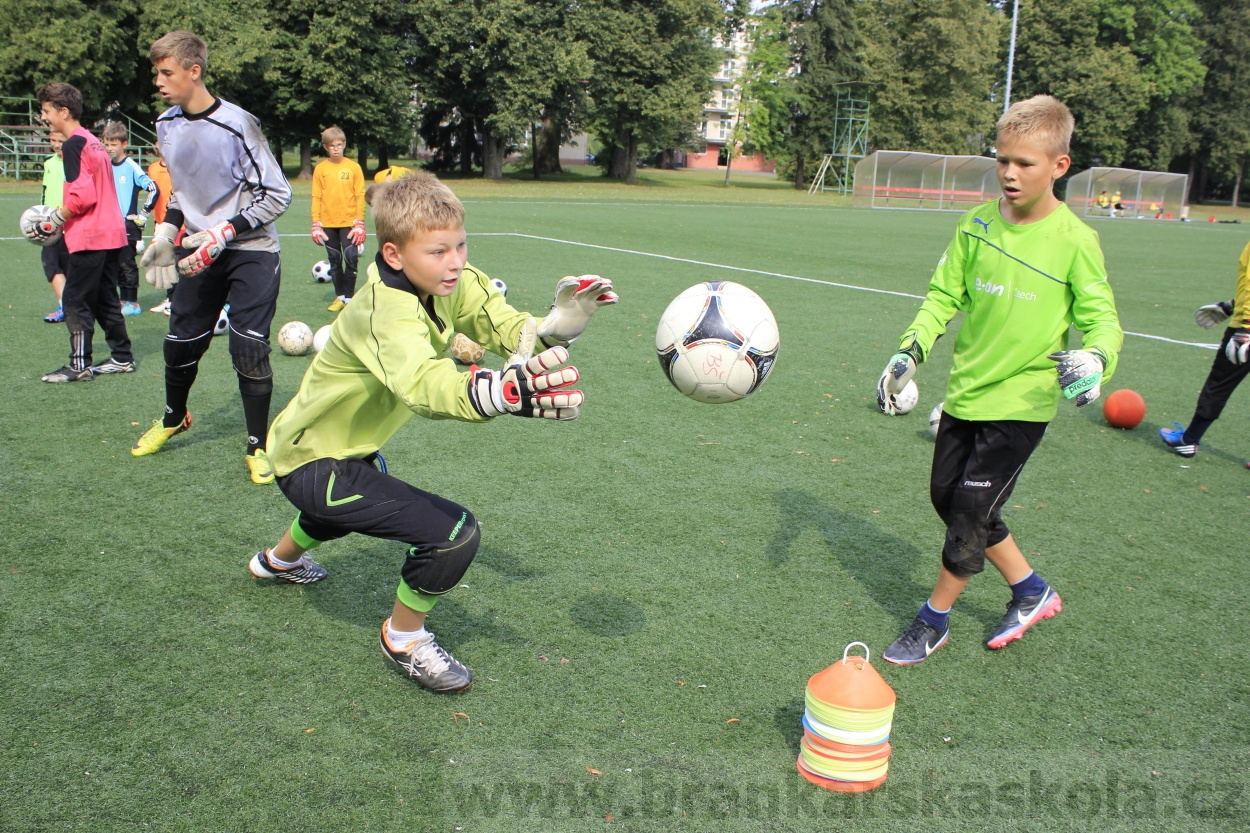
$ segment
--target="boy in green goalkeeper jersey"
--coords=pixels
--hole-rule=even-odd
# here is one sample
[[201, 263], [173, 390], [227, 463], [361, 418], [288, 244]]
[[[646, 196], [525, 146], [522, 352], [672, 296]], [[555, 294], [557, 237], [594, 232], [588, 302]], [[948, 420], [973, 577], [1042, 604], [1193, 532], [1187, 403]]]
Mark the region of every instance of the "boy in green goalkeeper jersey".
[[[267, 448], [280, 489], [300, 512], [279, 543], [254, 555], [248, 567], [255, 577], [305, 585], [325, 579], [327, 571], [306, 555], [309, 549], [354, 532], [403, 543], [408, 549], [391, 615], [381, 626], [382, 653], [423, 686], [435, 692], [464, 691], [472, 682], [471, 672], [436, 643], [424, 621], [440, 595], [457, 586], [477, 551], [481, 531], [472, 513], [454, 502], [390, 476], [378, 451], [413, 415], [480, 423], [505, 414], [570, 421], [578, 416], [583, 394], [569, 387], [579, 379], [576, 368], [566, 366], [568, 350], [598, 308], [617, 301], [610, 281], [594, 276], [560, 279], [551, 312], [541, 321], [510, 307], [484, 274], [468, 265], [463, 206], [450, 190], [433, 176], [421, 175], [390, 182], [373, 194], [373, 215], [379, 251], [366, 284], [333, 323], [328, 343], [314, 358], [295, 397], [270, 426]], [[511, 356], [502, 372], [474, 367], [463, 373], [445, 353], [455, 332], [463, 332], [496, 355]], [[547, 350], [532, 356], [538, 339]]]
[[[1074, 121], [1067, 107], [1050, 96], [1037, 96], [1013, 105], [998, 122], [997, 172], [1003, 196], [965, 213], [931, 280], [929, 292], [878, 383], [878, 404], [886, 414], [895, 414], [895, 400], [957, 311], [966, 314], [956, 340], [931, 473], [931, 501], [947, 528], [936, 587], [909, 627], [883, 654], [886, 660], [903, 665], [921, 662], [948, 640], [948, 612], [972, 575], [982, 571], [987, 558], [1012, 587], [1006, 615], [986, 645], [995, 650], [1021, 637], [1028, 628], [1062, 611], [1061, 597], [1031, 569], [1000, 515], [1025, 463], [1057, 411], [1060, 392], [1080, 407], [1096, 399], [1114, 369], [1123, 338], [1097, 235], [1053, 195], [1053, 185], [1070, 167], [1068, 149]], [[1068, 350], [1069, 328], [1074, 325], [1084, 336], [1081, 350]]]

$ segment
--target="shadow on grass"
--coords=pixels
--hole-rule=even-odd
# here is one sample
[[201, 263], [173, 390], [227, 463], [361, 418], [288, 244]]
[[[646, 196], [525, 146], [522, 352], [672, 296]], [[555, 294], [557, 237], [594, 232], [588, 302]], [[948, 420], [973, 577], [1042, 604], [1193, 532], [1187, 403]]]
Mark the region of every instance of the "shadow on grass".
[[804, 733], [802, 721], [806, 703], [801, 695], [793, 698], [789, 703], [777, 707], [774, 712], [774, 725], [777, 731], [797, 757], [800, 752], [800, 742]]
[[[1171, 422], [1166, 426], [1145, 420], [1134, 429], [1117, 429], [1107, 426], [1101, 408], [1092, 411], [1087, 407], [1080, 410], [1088, 422], [1138, 442], [1157, 449], [1161, 454], [1176, 455], [1165, 446], [1159, 436], [1160, 429], [1164, 427], [1172, 428]], [[1245, 458], [1208, 444], [1200, 446], [1198, 456], [1207, 456], [1220, 458], [1241, 465], [1247, 462]]]
[[596, 636], [605, 637], [621, 637], [641, 631], [646, 627], [646, 616], [641, 608], [625, 599], [610, 593], [597, 593], [581, 596], [570, 609], [570, 618], [577, 627]]

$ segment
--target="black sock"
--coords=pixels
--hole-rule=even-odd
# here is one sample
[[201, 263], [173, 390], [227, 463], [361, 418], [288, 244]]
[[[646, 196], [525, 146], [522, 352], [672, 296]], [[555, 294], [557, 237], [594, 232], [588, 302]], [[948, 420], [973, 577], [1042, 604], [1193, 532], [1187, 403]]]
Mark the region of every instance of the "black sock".
[[198, 362], [190, 365], [176, 368], [166, 367], [166, 411], [163, 422], [165, 428], [171, 428], [179, 426], [186, 416], [189, 393], [198, 373]]
[[1195, 445], [1199, 444], [1206, 430], [1212, 425], [1215, 420], [1202, 418], [1196, 414], [1184, 432], [1183, 439], [1186, 444], [1191, 444]]
[[256, 380], [242, 378], [238, 380], [248, 434], [247, 454], [252, 455], [256, 450], [265, 448], [265, 441], [268, 425], [268, 418], [272, 394], [272, 379]]

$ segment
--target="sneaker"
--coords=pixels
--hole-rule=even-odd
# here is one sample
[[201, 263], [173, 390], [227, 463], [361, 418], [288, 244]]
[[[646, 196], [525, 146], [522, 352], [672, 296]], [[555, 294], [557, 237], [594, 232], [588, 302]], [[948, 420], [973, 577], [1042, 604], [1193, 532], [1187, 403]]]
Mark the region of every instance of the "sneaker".
[[277, 579], [287, 583], [306, 584], [314, 583], [327, 577], [328, 572], [306, 554], [299, 559], [296, 567], [283, 569], [274, 566], [269, 559], [270, 550], [261, 550], [249, 562], [249, 570], [254, 577], [261, 579]]
[[264, 449], [257, 449], [253, 454], [244, 456], [252, 482], [259, 485], [263, 485], [275, 482], [275, 476], [270, 462]]
[[168, 317], [170, 314], [170, 302], [168, 298], [149, 309], [150, 312], [158, 314], [163, 314]]
[[164, 427], [162, 419], [154, 420], [152, 426], [136, 441], [131, 450], [131, 454], [135, 456], [145, 456], [158, 452], [170, 438], [189, 429], [192, 424], [192, 416], [188, 410], [183, 420], [178, 426], [171, 428]]
[[1029, 628], [1040, 621], [1051, 618], [1062, 610], [1062, 600], [1049, 585], [1042, 593], [1013, 600], [1008, 603], [1006, 615], [993, 635], [987, 642], [987, 647], [991, 649], [999, 649], [1016, 640], [1020, 639]]
[[327, 308], [328, 311], [337, 313], [345, 308], [346, 304], [345, 300], [341, 297], [337, 297]]
[[65, 319], [63, 308], [59, 305], [57, 308], [43, 317], [43, 321], [50, 323], [62, 323]]
[[136, 365], [134, 361], [124, 362], [120, 362], [110, 357], [109, 359], [91, 366], [89, 370], [94, 375], [121, 373], [130, 373], [135, 371]]
[[918, 615], [898, 639], [881, 654], [886, 661], [899, 665], [907, 665], [919, 663], [946, 643], [950, 632], [949, 626], [941, 633]]
[[1184, 441], [1185, 426], [1180, 423], [1173, 423], [1173, 429], [1161, 428], [1159, 434], [1162, 441], [1182, 457], [1190, 458], [1194, 457], [1198, 448], [1198, 443], [1189, 444]]
[[83, 381], [90, 381], [93, 377], [90, 368], [85, 368], [77, 370], [69, 366], [64, 367], [46, 374], [42, 376], [42, 381], [49, 383], [63, 383]]
[[141, 314], [142, 309], [137, 302], [123, 302], [121, 306], [122, 315], [125, 317], [131, 317]]
[[380, 642], [385, 657], [395, 663], [428, 690], [439, 693], [456, 693], [466, 691], [472, 685], [472, 675], [469, 669], [455, 659], [437, 644], [432, 633], [427, 632], [428, 636], [398, 648], [391, 646], [387, 638], [388, 619], [382, 624]]

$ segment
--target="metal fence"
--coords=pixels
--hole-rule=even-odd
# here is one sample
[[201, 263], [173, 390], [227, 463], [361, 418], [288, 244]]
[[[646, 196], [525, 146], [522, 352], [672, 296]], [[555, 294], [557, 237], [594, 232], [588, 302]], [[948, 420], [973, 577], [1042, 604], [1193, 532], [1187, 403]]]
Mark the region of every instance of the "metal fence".
[[[47, 129], [39, 119], [39, 104], [35, 99], [0, 96], [0, 179], [29, 180], [42, 178], [44, 161], [53, 152], [47, 137]], [[98, 135], [107, 121], [117, 121], [126, 125], [130, 136], [128, 144], [130, 154], [144, 168], [157, 158], [155, 151], [155, 134], [151, 127], [118, 110], [110, 110], [102, 120], [87, 127]]]

